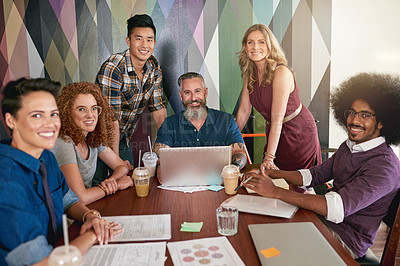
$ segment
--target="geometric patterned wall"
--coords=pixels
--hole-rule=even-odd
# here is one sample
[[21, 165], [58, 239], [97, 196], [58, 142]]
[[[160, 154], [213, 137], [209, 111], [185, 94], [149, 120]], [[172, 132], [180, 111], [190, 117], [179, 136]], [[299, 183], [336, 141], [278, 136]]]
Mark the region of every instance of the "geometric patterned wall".
[[[197, 71], [204, 75], [209, 90], [208, 105], [214, 108], [234, 113], [238, 105], [242, 84], [237, 54], [241, 47], [241, 40], [246, 28], [255, 23], [264, 23], [271, 28], [285, 50], [290, 65], [294, 68], [303, 103], [307, 106], [319, 122], [318, 124], [321, 146], [326, 148], [328, 141], [329, 107], [328, 103], [330, 66], [331, 0], [186, 0], [138, 0], [134, 1], [118, 0], [107, 1], [85, 0], [6, 0], [0, 2], [0, 85], [2, 86], [10, 80], [23, 76], [38, 77], [47, 77], [65, 84], [78, 81], [93, 81], [102, 62], [112, 54], [127, 49], [125, 41], [126, 33], [126, 20], [133, 14], [147, 13], [152, 16], [157, 29], [156, 44], [154, 54], [160, 61], [164, 78], [163, 82], [168, 101], [168, 114], [182, 110], [178, 93], [177, 77], [187, 71]], [[256, 117], [254, 130], [263, 131], [263, 120]], [[256, 151], [264, 145], [262, 140], [258, 140], [253, 144]]]

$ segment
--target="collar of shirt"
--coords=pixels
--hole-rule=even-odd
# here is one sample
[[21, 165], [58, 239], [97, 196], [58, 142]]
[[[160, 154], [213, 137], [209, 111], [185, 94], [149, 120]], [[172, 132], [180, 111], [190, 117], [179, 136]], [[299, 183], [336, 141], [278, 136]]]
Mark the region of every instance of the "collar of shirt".
[[[125, 52], [125, 56], [126, 66], [128, 72], [135, 72], [136, 74], [136, 71], [134, 67], [130, 56], [130, 52], [128, 48]], [[153, 66], [152, 65], [149, 61], [150, 57], [146, 62], [143, 68], [143, 73], [146, 74], [148, 73], [146, 72], [150, 72], [153, 70]]]
[[40, 160], [39, 160], [28, 154], [22, 151], [11, 146], [11, 139], [7, 140], [2, 140], [1, 142], [0, 149], [0, 153], [4, 156], [6, 156], [23, 165], [30, 170], [34, 172], [39, 173], [38, 172], [40, 165]]
[[349, 139], [347, 139], [346, 143], [348, 147], [352, 154], [353, 153], [364, 152], [372, 149], [380, 145], [385, 142], [385, 138], [381, 136], [364, 142], [357, 144]]

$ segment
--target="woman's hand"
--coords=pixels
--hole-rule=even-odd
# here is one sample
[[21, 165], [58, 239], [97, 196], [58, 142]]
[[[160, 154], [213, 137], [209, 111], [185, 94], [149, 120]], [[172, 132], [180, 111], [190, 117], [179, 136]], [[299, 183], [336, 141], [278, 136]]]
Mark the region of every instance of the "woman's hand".
[[128, 167], [129, 171], [130, 170], [134, 168], [129, 161], [130, 160], [125, 160], [124, 162]]
[[123, 230], [120, 225], [114, 222], [108, 222], [108, 221], [97, 216], [91, 216], [82, 226], [80, 231], [80, 235], [81, 235], [90, 229], [93, 228], [94, 231], [96, 236], [96, 240], [98, 241], [99, 245], [108, 244], [108, 242], [113, 236], [122, 232]]
[[106, 190], [108, 192], [107, 195], [114, 194], [118, 189], [118, 185], [116, 179], [114, 177], [110, 177], [107, 179], [100, 183]]
[[265, 170], [269, 169], [278, 170], [280, 169], [275, 165], [273, 160], [271, 159], [265, 159], [260, 166], [261, 173], [265, 174]]
[[131, 177], [126, 175], [126, 176], [123, 177], [119, 179], [117, 183], [118, 183], [118, 190], [123, 190], [129, 187], [132, 187], [134, 185], [133, 180]]

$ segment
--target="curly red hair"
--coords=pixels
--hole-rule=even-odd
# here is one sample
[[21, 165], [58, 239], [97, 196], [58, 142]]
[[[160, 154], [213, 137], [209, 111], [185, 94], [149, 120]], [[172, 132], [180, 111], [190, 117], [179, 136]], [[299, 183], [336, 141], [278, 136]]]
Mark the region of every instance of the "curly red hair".
[[[113, 145], [114, 137], [113, 114], [107, 100], [103, 95], [99, 87], [93, 83], [87, 82], [79, 82], [77, 83], [72, 83], [67, 85], [62, 89], [61, 93], [57, 99], [57, 103], [60, 113], [61, 124], [60, 137], [65, 141], [69, 141], [69, 138], [73, 140], [76, 145], [82, 143], [82, 144], [86, 142], [90, 147], [97, 147], [100, 145], [109, 146], [109, 147]], [[72, 116], [72, 107], [78, 95], [82, 94], [92, 94], [98, 105], [102, 108], [102, 112], [100, 113], [96, 127], [93, 132], [89, 132], [86, 138], [79, 127], [75, 123]]]

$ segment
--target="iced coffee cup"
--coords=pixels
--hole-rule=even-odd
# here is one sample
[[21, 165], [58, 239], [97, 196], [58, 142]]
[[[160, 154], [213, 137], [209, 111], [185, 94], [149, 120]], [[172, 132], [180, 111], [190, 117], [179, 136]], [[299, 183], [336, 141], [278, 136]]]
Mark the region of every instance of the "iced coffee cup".
[[156, 166], [158, 158], [156, 153], [152, 152], [154, 153], [149, 152], [145, 152], [143, 155], [142, 160], [143, 163], [145, 168], [149, 169], [150, 173], [150, 177], [156, 176], [155, 175]]
[[237, 193], [238, 192], [234, 190], [238, 185], [239, 176], [240, 172], [239, 168], [235, 165], [226, 165], [223, 169], [221, 175], [223, 177], [224, 181], [225, 193], [229, 195], [233, 195]]
[[136, 191], [137, 196], [140, 197], [144, 197], [148, 196], [149, 190], [149, 186], [150, 174], [149, 170], [145, 167], [138, 167], [134, 169], [132, 177], [134, 180]]

